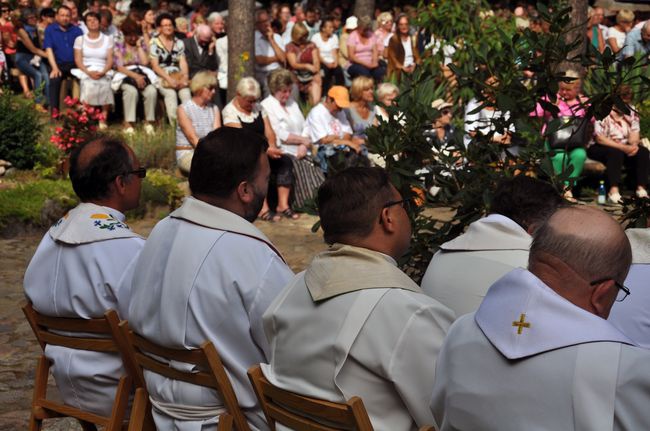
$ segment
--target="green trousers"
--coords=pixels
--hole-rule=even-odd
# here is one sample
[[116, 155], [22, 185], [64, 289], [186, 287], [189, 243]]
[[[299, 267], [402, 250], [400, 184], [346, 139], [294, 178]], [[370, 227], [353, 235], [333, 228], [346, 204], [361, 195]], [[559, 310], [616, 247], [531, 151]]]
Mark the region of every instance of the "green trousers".
[[554, 150], [554, 155], [550, 156], [555, 174], [559, 174], [570, 165], [574, 168], [573, 169], [569, 176], [571, 181], [566, 182], [566, 185], [572, 185], [575, 181], [582, 173], [585, 161], [587, 157], [586, 149], [582, 147], [572, 149], [567, 156], [567, 152], [563, 150]]

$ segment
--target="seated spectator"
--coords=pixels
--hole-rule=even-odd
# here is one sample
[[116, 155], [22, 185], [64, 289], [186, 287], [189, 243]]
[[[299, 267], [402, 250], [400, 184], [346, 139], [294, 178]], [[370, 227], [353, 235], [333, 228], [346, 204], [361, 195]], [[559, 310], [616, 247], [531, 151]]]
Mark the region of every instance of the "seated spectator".
[[407, 15], [400, 15], [397, 19], [396, 32], [389, 38], [386, 46], [386, 50], [388, 61], [388, 69], [387, 74], [390, 79], [394, 79], [398, 84], [401, 80], [403, 73], [410, 74], [415, 70], [415, 67], [421, 63], [417, 47], [416, 40], [409, 34], [409, 21]]
[[515, 131], [514, 125], [510, 125], [506, 130], [497, 131], [494, 125], [495, 120], [502, 118], [507, 120], [510, 116], [509, 112], [502, 112], [496, 108], [495, 94], [495, 87], [499, 84], [494, 75], [485, 80], [485, 85], [481, 90], [483, 96], [490, 104], [481, 108], [478, 112], [474, 112], [480, 105], [477, 98], [471, 99], [467, 104], [465, 110], [464, 126], [466, 135], [464, 140], [467, 147], [478, 134], [485, 135], [491, 135], [491, 141], [504, 146], [509, 153], [514, 155], [518, 155], [518, 149], [512, 146], [512, 137]]
[[[136, 155], [122, 142], [112, 138], [99, 137], [77, 148], [71, 153], [69, 178], [81, 203], [51, 227], [44, 236], [26, 271], [24, 281], [25, 294], [39, 313], [50, 316], [88, 319], [101, 318], [108, 309], [116, 309], [121, 318], [126, 318], [131, 294], [130, 286], [124, 284], [145, 241], [125, 224], [125, 212], [138, 206], [142, 179], [147, 171], [139, 165]], [[110, 416], [119, 379], [125, 374], [120, 354], [79, 350], [48, 344], [43, 354], [51, 361], [54, 380], [65, 404], [104, 416]]]
[[287, 62], [290, 70], [295, 74], [300, 93], [309, 93], [309, 102], [312, 106], [316, 104], [320, 101], [322, 88], [322, 82], [320, 74], [320, 62], [316, 45], [312, 42], [308, 42], [308, 29], [301, 23], [296, 23], [292, 30], [292, 42], [286, 46], [286, 50]]
[[[551, 159], [555, 173], [558, 174], [566, 170], [568, 166], [572, 166], [572, 170], [569, 175], [569, 181], [565, 182], [565, 189], [564, 196], [568, 201], [576, 202], [572, 192], [572, 187], [582, 172], [587, 155], [586, 147], [591, 139], [591, 129], [594, 119], [585, 120], [588, 99], [581, 94], [582, 84], [579, 74], [575, 71], [570, 70], [564, 73], [566, 77], [573, 78], [572, 82], [560, 82], [557, 98], [555, 103], [559, 110], [558, 116], [570, 126], [561, 128], [559, 132], [548, 138], [547, 147], [551, 155]], [[553, 118], [553, 114], [543, 109], [539, 103], [533, 115], [543, 118], [547, 122]], [[570, 135], [576, 145], [569, 144], [562, 140], [565, 135]], [[546, 131], [546, 123], [543, 128], [542, 133]]]
[[631, 245], [632, 253], [632, 264], [629, 272], [623, 284], [634, 294], [632, 300], [616, 302], [612, 308], [608, 321], [638, 345], [646, 349], [650, 349], [650, 309], [648, 305], [650, 300], [650, 290], [647, 282], [650, 276], [650, 251], [648, 247], [650, 240], [650, 229], [646, 228], [630, 228], [625, 232]]
[[190, 80], [198, 72], [204, 70], [216, 71], [218, 65], [218, 61], [216, 51], [216, 40], [213, 38], [214, 34], [208, 25], [204, 24], [198, 24], [193, 36], [188, 38], [183, 41], [186, 58], [188, 65]]
[[[221, 357], [239, 404], [252, 430], [267, 430], [268, 426], [247, 376], [247, 368], [268, 360], [269, 345], [263, 331], [262, 314], [290, 280], [293, 274], [268, 238], [252, 224], [259, 212], [268, 187], [269, 170], [265, 141], [262, 136], [240, 129], [223, 127], [209, 134], [197, 145], [188, 182], [193, 196], [186, 198], [181, 207], [158, 223], [151, 233], [136, 265], [138, 269], [133, 279], [133, 294], [129, 309], [129, 324], [135, 332], [163, 346], [175, 349], [197, 349], [207, 340], [213, 343]], [[144, 375], [150, 400], [155, 407], [151, 412], [158, 430], [215, 430], [223, 409], [223, 401], [213, 389], [163, 377], [153, 372], [145, 371]]]
[[61, 85], [63, 80], [72, 76], [71, 71], [75, 66], [75, 60], [74, 45], [76, 38], [83, 35], [80, 28], [71, 24], [71, 10], [65, 6], [60, 6], [55, 17], [56, 22], [49, 25], [45, 31], [43, 46], [47, 54], [49, 64], [51, 69], [50, 76], [49, 105], [53, 117], [58, 116]]
[[155, 36], [156, 30], [156, 12], [152, 9], [147, 9], [144, 13], [141, 20], [139, 20], [142, 28], [142, 34], [145, 42], [148, 48], [150, 46], [151, 40]]
[[141, 36], [141, 29], [135, 22], [128, 18], [122, 22], [121, 29], [125, 41], [116, 43], [114, 54], [114, 61], [118, 74], [114, 77], [113, 84], [117, 85], [123, 77], [118, 88], [122, 93], [124, 117], [124, 133], [133, 135], [136, 118], [136, 110], [140, 93], [143, 95], [145, 116], [144, 129], [146, 134], [151, 135], [155, 134], [153, 124], [155, 120], [155, 114], [157, 98], [157, 91], [155, 87], [158, 78], [148, 66], [150, 62], [148, 52], [148, 48]]
[[586, 35], [589, 43], [601, 53], [606, 49], [606, 39], [600, 26], [603, 19], [603, 8], [596, 8], [588, 7], [588, 22]]
[[387, 57], [385, 54], [385, 49], [388, 44], [388, 40], [389, 40], [393, 33], [393, 15], [389, 12], [381, 12], [377, 18], [377, 28], [374, 32], [375, 36], [380, 60], [387, 61]]
[[353, 138], [351, 126], [343, 110], [350, 106], [348, 90], [341, 86], [333, 86], [327, 94], [324, 101], [312, 108], [307, 117], [306, 126], [312, 143], [318, 145], [317, 159], [323, 172], [328, 173], [328, 160], [341, 152], [345, 154], [346, 159], [350, 159], [346, 164], [354, 165], [358, 160], [363, 164], [367, 164], [367, 149], [364, 144], [364, 140], [359, 138]]
[[114, 43], [122, 40], [123, 36], [117, 26], [113, 25], [113, 16], [109, 9], [103, 9], [98, 13], [100, 18], [100, 30], [103, 34], [112, 38]]
[[33, 87], [37, 94], [35, 101], [38, 110], [42, 112], [48, 112], [45, 108], [47, 96], [49, 91], [49, 73], [46, 66], [47, 54], [41, 47], [37, 31], [37, 19], [34, 9], [23, 9], [16, 30], [17, 37], [15, 58], [18, 69], [33, 81]]
[[[272, 127], [266, 110], [258, 104], [261, 93], [260, 84], [252, 77], [243, 77], [237, 85], [236, 95], [224, 108], [222, 112], [222, 125], [229, 127], [244, 128], [266, 138], [269, 144], [267, 152], [272, 173], [276, 174], [278, 187], [286, 187], [290, 188], [294, 180], [292, 172], [291, 161], [282, 151], [277, 145], [276, 136]], [[281, 220], [281, 216], [270, 210], [266, 198], [259, 215], [261, 220], [272, 222]], [[288, 206], [282, 210], [289, 209], [287, 195], [287, 202], [281, 202]], [[291, 210], [288, 217], [295, 218]]]
[[255, 76], [258, 81], [264, 88], [264, 96], [268, 95], [268, 90], [266, 86], [268, 74], [273, 70], [282, 67], [286, 60], [285, 48], [281, 37], [272, 30], [268, 13], [264, 10], [258, 10], [255, 14]]
[[[629, 114], [625, 114], [615, 104], [609, 115], [602, 120], [596, 121], [595, 126], [595, 143], [587, 148], [587, 154], [589, 158], [605, 163], [609, 189], [608, 194], [609, 202], [617, 204], [622, 200], [619, 188], [622, 175], [622, 168], [624, 164], [629, 167], [634, 169], [636, 184], [636, 196], [643, 198], [649, 197], [646, 188], [648, 181], [650, 159], [649, 150], [640, 144], [640, 121], [634, 107], [630, 106]], [[626, 104], [630, 105], [633, 97], [631, 88], [623, 84], [620, 89], [622, 99]]]
[[563, 200], [553, 186], [548, 183], [522, 175], [504, 180], [499, 184], [494, 194], [487, 216], [470, 224], [466, 232], [454, 239], [443, 244], [430, 262], [421, 283], [423, 292], [451, 308], [459, 316], [477, 310], [490, 286], [497, 280], [513, 269], [527, 266], [532, 232], [562, 204]]
[[217, 103], [221, 109], [227, 100], [228, 76], [228, 38], [226, 32], [225, 22], [223, 17], [217, 12], [212, 12], [208, 17], [208, 23], [216, 38], [215, 48], [218, 66], [217, 73], [219, 87], [217, 97]]
[[372, 30], [370, 17], [364, 16], [359, 20], [359, 24], [355, 31], [350, 34], [347, 43], [350, 65], [348, 69], [348, 73], [352, 79], [360, 75], [372, 77], [378, 83], [382, 81], [386, 69], [379, 64], [379, 56], [375, 37]]
[[392, 105], [395, 105], [395, 101], [399, 94], [399, 88], [393, 83], [386, 82], [378, 85], [376, 93], [377, 101], [378, 102], [375, 106], [376, 114], [377, 118], [387, 122], [389, 121], [389, 116], [387, 111], [385, 108]]
[[437, 355], [454, 314], [438, 302], [423, 295], [417, 285], [397, 267], [396, 261], [409, 249], [411, 229], [404, 199], [389, 181], [388, 175], [382, 168], [350, 168], [329, 177], [318, 190], [318, 209], [325, 240], [331, 248], [316, 256], [304, 272], [297, 275], [264, 314], [264, 326], [271, 348], [269, 364], [262, 364], [262, 371], [272, 384], [292, 392], [342, 403], [354, 395], [362, 398], [374, 430], [408, 431], [433, 422], [433, 417], [427, 408], [434, 382]]
[[80, 101], [93, 106], [100, 106], [103, 113], [103, 119], [99, 123], [99, 129], [105, 129], [110, 107], [114, 104], [114, 95], [111, 88], [113, 57], [113, 39], [100, 32], [100, 26], [99, 15], [89, 11], [83, 18], [88, 32], [82, 36], [77, 37], [74, 43], [74, 49], [75, 63], [78, 69], [71, 72], [80, 79]]
[[316, 4], [312, 3], [308, 3], [305, 12], [305, 18], [302, 24], [306, 27], [308, 31], [308, 35], [307, 40], [310, 40], [313, 36], [319, 32], [321, 23], [320, 20], [320, 10]]
[[221, 127], [221, 119], [218, 107], [212, 104], [217, 85], [217, 79], [214, 72], [200, 71], [191, 80], [190, 87], [193, 96], [190, 100], [183, 103], [178, 109], [177, 116], [178, 120], [176, 128], [176, 154], [177, 166], [184, 175], [189, 175], [193, 154], [199, 140], [215, 129]]
[[345, 85], [343, 71], [338, 62], [339, 50], [339, 39], [334, 33], [333, 17], [326, 17], [322, 22], [319, 33], [315, 34], [311, 39], [318, 49], [318, 53], [321, 70], [323, 75], [322, 82], [322, 92], [326, 93], [332, 85]]
[[354, 138], [362, 139], [365, 143], [367, 139], [366, 129], [377, 125], [376, 113], [374, 105], [374, 82], [372, 78], [365, 76], [359, 76], [352, 81], [350, 92], [350, 96], [351, 102], [349, 107], [344, 111], [352, 128]]
[[635, 17], [634, 12], [628, 9], [621, 9], [616, 16], [616, 24], [609, 28], [607, 42], [614, 54], [617, 54], [624, 47], [626, 35], [633, 29]]
[[492, 285], [478, 311], [458, 319], [450, 329], [437, 360], [436, 379], [431, 407], [441, 431], [544, 429], [563, 430], [613, 430], [650, 428], [647, 406], [650, 401], [650, 352], [638, 347], [607, 320], [613, 305], [627, 296], [628, 289], [623, 284], [632, 260], [630, 245], [618, 222], [601, 210], [582, 206], [571, 206], [557, 210], [535, 233], [531, 247], [528, 269], [515, 269]]
[[637, 54], [646, 55], [650, 55], [650, 20], [647, 20], [641, 25], [634, 28], [627, 33], [624, 46], [619, 52], [619, 59], [622, 59], [634, 56]]
[[174, 23], [172, 15], [163, 12], [155, 19], [159, 34], [151, 40], [149, 49], [152, 69], [159, 76], [158, 89], [164, 99], [165, 107], [170, 124], [174, 124], [176, 120], [176, 114], [179, 97], [182, 103], [191, 98], [191, 93], [188, 87], [189, 70], [186, 59], [183, 41], [175, 36], [174, 29]]
[[339, 46], [339, 54], [338, 61], [343, 71], [347, 72], [350, 66], [350, 62], [348, 50], [348, 41], [350, 34], [356, 30], [358, 26], [358, 21], [355, 16], [351, 16], [346, 19], [344, 27], [340, 37]]

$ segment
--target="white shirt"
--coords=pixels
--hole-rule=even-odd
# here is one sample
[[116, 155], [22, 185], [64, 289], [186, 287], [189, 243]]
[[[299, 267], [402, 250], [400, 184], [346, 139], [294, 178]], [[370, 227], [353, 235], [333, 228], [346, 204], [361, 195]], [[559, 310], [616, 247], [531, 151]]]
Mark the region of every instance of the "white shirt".
[[[459, 430], [509, 431], [520, 430], [633, 430], [650, 429], [650, 416], [646, 410], [650, 399], [650, 352], [627, 344], [629, 340], [605, 320], [574, 305], [554, 292], [527, 270], [514, 270], [492, 286], [478, 312], [461, 317], [452, 325], [439, 356], [433, 395], [432, 409], [439, 431]], [[527, 327], [513, 325], [523, 320]]]
[[228, 85], [228, 44], [227, 35], [218, 39], [216, 43], [216, 53], [218, 60], [218, 69], [217, 73], [219, 85], [220, 89], [227, 89]]
[[405, 53], [404, 63], [404, 67], [407, 67], [413, 64], [414, 64], [414, 57], [412, 47], [412, 43], [410, 37], [405, 40], [402, 39], [402, 45], [404, 49]]
[[[255, 32], [255, 56], [273, 57], [277, 55], [276, 54], [271, 43], [257, 30]], [[269, 72], [283, 66], [278, 61], [265, 65], [255, 64], [256, 71], [261, 72]], [[284, 50], [285, 46], [280, 35], [274, 33], [273, 37], [275, 41], [282, 50]]]
[[528, 263], [529, 248], [532, 238], [524, 229], [511, 219], [499, 214], [491, 214], [470, 224], [466, 232], [442, 245], [429, 264], [421, 283], [422, 291], [453, 310], [457, 316], [476, 311], [491, 285], [505, 274], [518, 267], [525, 268]]
[[332, 35], [327, 41], [323, 41], [322, 37], [320, 32], [312, 36], [311, 40], [317, 47], [321, 56], [325, 62], [330, 63], [338, 61], [333, 55], [333, 50], [338, 50], [339, 46], [339, 41], [338, 36]]
[[343, 110], [340, 110], [334, 117], [330, 112], [321, 102], [313, 108], [308, 114], [306, 122], [306, 127], [312, 142], [316, 143], [328, 135], [335, 135], [342, 138], [345, 134], [352, 134], [352, 129]]
[[[375, 431], [407, 431], [432, 422], [433, 418], [427, 406], [433, 386], [436, 356], [453, 316], [448, 309], [420, 293], [416, 285], [404, 275], [404, 282], [400, 282], [395, 262], [387, 256], [365, 249], [335, 244], [331, 249], [315, 258], [305, 272], [298, 274], [264, 314], [264, 325], [272, 350], [269, 365], [261, 365], [265, 376], [277, 386], [306, 395], [341, 403], [353, 396], [361, 396]], [[362, 250], [363, 263], [353, 259], [358, 250]], [[336, 295], [328, 285], [338, 292], [337, 286], [342, 286], [344, 293]], [[316, 300], [319, 296], [322, 291], [325, 298]]]
[[[118, 237], [129, 229], [124, 222], [124, 215], [113, 209], [90, 204], [81, 204], [56, 223], [43, 238], [26, 271], [24, 281], [25, 294], [37, 311], [45, 315], [58, 317], [101, 318], [108, 309], [115, 309], [125, 319], [130, 299], [130, 289], [124, 282], [144, 243], [143, 239], [135, 235]], [[45, 356], [53, 362], [52, 371], [58, 388], [66, 404], [102, 415], [110, 415], [119, 378], [124, 374], [121, 357], [115, 354], [69, 349], [58, 346], [48, 345], [45, 350]], [[107, 234], [106, 239], [90, 238], [76, 241], [57, 237], [61, 229], [71, 230], [79, 228], [84, 223], [102, 235]], [[107, 216], [91, 218], [94, 213]], [[66, 226], [68, 219], [73, 221]]]
[[623, 31], [618, 30], [615, 26], [613, 26], [608, 29], [608, 36], [606, 40], [611, 38], [615, 38], [619, 50], [622, 49], [624, 44], [625, 44], [626, 33]]
[[273, 130], [276, 136], [276, 144], [284, 153], [296, 156], [299, 146], [288, 144], [286, 142], [290, 134], [301, 136], [308, 136], [305, 127], [305, 120], [298, 104], [293, 98], [289, 99], [284, 107], [274, 96], [270, 95], [261, 102], [262, 107], [267, 114]]
[[[210, 205], [189, 196], [180, 208], [157, 224], [149, 237], [137, 265], [138, 269], [133, 282], [133, 292], [130, 310], [130, 323], [134, 331], [164, 346], [180, 349], [198, 348], [205, 340], [211, 340], [220, 355], [241, 407], [253, 429], [268, 429], [247, 376], [247, 369], [254, 364], [267, 361], [268, 344], [262, 327], [262, 314], [293, 274], [278, 254], [263, 240], [265, 236], [251, 224], [233, 213]], [[145, 373], [149, 395], [158, 401], [184, 406], [211, 406], [221, 404], [214, 392], [208, 389], [164, 378], [152, 373]], [[216, 422], [217, 418], [209, 415], [203, 420], [179, 420], [154, 411], [154, 417], [158, 429], [195, 430]], [[225, 220], [224, 227], [238, 229], [241, 225], [248, 236], [215, 228], [213, 224]]]
[[254, 121], [261, 114], [263, 119], [267, 117], [267, 112], [261, 104], [254, 104], [251, 114], [246, 114], [239, 111], [235, 106], [233, 101], [230, 101], [224, 108], [221, 113], [222, 119], [222, 124], [225, 125], [232, 123], [240, 124], [242, 121], [246, 123], [250, 123]]

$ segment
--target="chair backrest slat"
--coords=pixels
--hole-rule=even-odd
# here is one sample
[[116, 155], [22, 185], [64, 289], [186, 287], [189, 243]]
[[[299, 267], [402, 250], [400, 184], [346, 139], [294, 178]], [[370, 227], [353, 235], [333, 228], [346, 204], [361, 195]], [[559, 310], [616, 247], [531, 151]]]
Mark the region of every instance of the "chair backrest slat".
[[78, 337], [67, 335], [56, 334], [51, 332], [39, 331], [39, 339], [47, 344], [60, 346], [74, 349], [104, 352], [118, 352], [117, 347], [112, 339]]
[[135, 333], [133, 333], [133, 345], [139, 350], [145, 353], [151, 354], [171, 360], [192, 364], [202, 368], [207, 368], [208, 364], [204, 354], [200, 349], [189, 350], [181, 349], [174, 349], [161, 346], [154, 343]]
[[276, 421], [297, 431], [332, 431], [347, 430], [372, 431], [373, 429], [361, 398], [354, 397], [344, 403], [337, 403], [305, 396], [282, 389], [271, 384], [264, 376], [259, 365], [255, 365], [248, 370], [249, 377], [269, 424], [274, 428]]
[[36, 321], [40, 327], [46, 328], [50, 330], [61, 331], [99, 334], [110, 334], [110, 328], [107, 322], [104, 318], [85, 319], [77, 318], [69, 318], [45, 316], [41, 314], [37, 314]]
[[172, 379], [186, 382], [191, 384], [218, 389], [217, 388], [218, 384], [215, 377], [205, 372], [186, 372], [178, 370], [170, 366], [166, 363], [156, 360], [156, 359], [141, 353], [136, 352], [135, 357], [137, 362], [145, 369]]

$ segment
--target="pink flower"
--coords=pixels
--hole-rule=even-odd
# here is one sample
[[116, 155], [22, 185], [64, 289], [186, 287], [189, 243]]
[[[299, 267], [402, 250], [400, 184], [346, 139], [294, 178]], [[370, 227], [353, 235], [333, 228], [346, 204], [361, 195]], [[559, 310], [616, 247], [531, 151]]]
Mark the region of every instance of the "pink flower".
[[55, 131], [57, 134], [62, 132], [63, 128], [61, 127], [57, 127], [56, 126]]
[[84, 114], [79, 117], [79, 122], [80, 122], [84, 124], [88, 122], [88, 117]]

